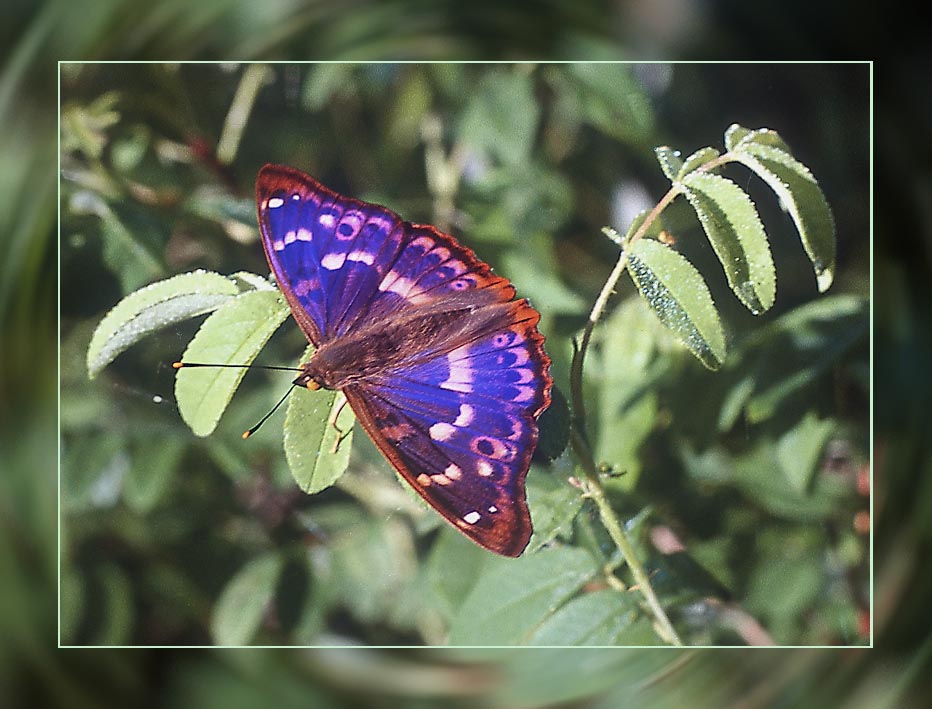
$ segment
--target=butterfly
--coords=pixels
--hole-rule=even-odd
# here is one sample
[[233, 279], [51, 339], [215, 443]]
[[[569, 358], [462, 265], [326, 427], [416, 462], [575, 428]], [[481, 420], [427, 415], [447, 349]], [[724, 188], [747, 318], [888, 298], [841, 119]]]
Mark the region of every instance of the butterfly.
[[256, 187], [258, 220], [267, 261], [297, 323], [316, 350], [293, 383], [306, 388], [341, 390], [364, 430], [396, 471], [427, 503], [463, 534], [490, 551], [512, 557], [522, 554], [533, 532], [524, 483], [538, 436], [537, 417], [550, 405], [552, 380], [538, 325], [540, 314], [523, 299], [517, 299], [514, 287], [449, 235], [432, 226], [408, 223], [386, 207], [342, 196], [301, 171], [286, 166], [266, 165], [259, 171]]

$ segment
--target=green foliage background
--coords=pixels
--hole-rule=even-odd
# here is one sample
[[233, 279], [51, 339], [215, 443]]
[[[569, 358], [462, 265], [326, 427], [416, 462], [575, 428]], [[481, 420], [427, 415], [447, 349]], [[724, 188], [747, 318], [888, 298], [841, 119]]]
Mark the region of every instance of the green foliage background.
[[[334, 57], [411, 55], [445, 57], [460, 48], [465, 57], [495, 52], [515, 23], [491, 12], [494, 22], [480, 23], [478, 39], [436, 46], [444, 27], [474, 28], [481, 13], [452, 21], [443, 3], [425, 15], [427, 30], [395, 35], [387, 43], [351, 24], [349, 16], [319, 10], [290, 25], [274, 15], [288, 8], [264, 9], [258, 18], [230, 12], [226, 3], [201, 4], [201, 14], [181, 21], [182, 6], [169, 4], [151, 15], [51, 2], [38, 8], [13, 8], [5, 30], [8, 48], [0, 90], [0, 112], [4, 116], [3, 154], [9, 157], [2, 172], [6, 247], [1, 295], [3, 307], [3, 516], [6, 532], [0, 545], [4, 590], [0, 621], [6, 643], [0, 690], [15, 703], [97, 704], [144, 695], [153, 703], [250, 700], [339, 705], [347, 701], [428, 702], [430, 697], [451, 697], [467, 704], [530, 705], [584, 697], [611, 707], [622, 701], [672, 703], [699, 696], [711, 707], [740, 698], [760, 705], [803, 694], [813, 701], [875, 700], [892, 704], [922, 696], [928, 657], [928, 622], [921, 610], [929, 583], [917, 562], [928, 547], [926, 457], [921, 447], [928, 388], [919, 370], [928, 359], [928, 340], [914, 327], [926, 296], [911, 294], [926, 281], [916, 261], [878, 251], [878, 371], [884, 384], [877, 411], [883, 466], [878, 470], [876, 651], [819, 651], [747, 652], [545, 651], [400, 654], [368, 651], [140, 653], [129, 655], [54, 650], [56, 555], [54, 428], [55, 377], [40, 374], [55, 372], [57, 294], [49, 287], [55, 268], [54, 228], [55, 152], [54, 69], [44, 52], [71, 57], [156, 56], [317, 57], [323, 43], [302, 41], [302, 31], [313, 28], [331, 44]], [[795, 149], [815, 168], [834, 206], [843, 201], [851, 211], [838, 212], [842, 249], [863, 249], [848, 256], [853, 290], [863, 289], [865, 202], [858, 186], [844, 199], [843, 177], [855, 173], [855, 184], [863, 184], [863, 161], [850, 155], [845, 131], [857, 127], [822, 123], [818, 97], [846, 94], [817, 70], [806, 80], [812, 121], [800, 119], [799, 96], [778, 95], [766, 108], [754, 94], [747, 97], [750, 116], [736, 115], [732, 105], [720, 116], [699, 108], [662, 118], [665, 136], [687, 149], [711, 142], [729, 120], [785, 128], [777, 107], [793, 115]], [[549, 52], [581, 58], [614, 54], [605, 23], [564, 14], [555, 2], [549, 31], [528, 34], [534, 42], [513, 44], [510, 53]], [[805, 299], [790, 290], [800, 279], [781, 270], [780, 298]], [[692, 101], [700, 104], [721, 87], [696, 81]], [[138, 409], [151, 410], [152, 387], [142, 386]], [[387, 3], [385, 12], [410, 13], [417, 3]], [[101, 302], [84, 304], [88, 320], [109, 304], [102, 295]], [[908, 197], [898, 196], [899, 216], [914, 208]], [[120, 539], [101, 539], [105, 551], [120, 551]], [[149, 440], [151, 458], [173, 454]], [[882, 131], [884, 144], [897, 145], [897, 131]], [[856, 237], [840, 225], [843, 218], [863, 231]], [[912, 158], [888, 151], [901, 166], [910, 166]], [[62, 347], [63, 377], [68, 359], [79, 354]], [[603, 167], [616, 177], [618, 161], [606, 160]], [[196, 493], [189, 514], [204, 514]], [[821, 127], [824, 132], [806, 139], [806, 127]], [[119, 588], [121, 581], [104, 570], [104, 580]], [[288, 32], [271, 34], [276, 19]], [[715, 129], [698, 125], [707, 115]], [[125, 376], [132, 387], [145, 380]], [[863, 71], [853, 88], [863, 90]]]

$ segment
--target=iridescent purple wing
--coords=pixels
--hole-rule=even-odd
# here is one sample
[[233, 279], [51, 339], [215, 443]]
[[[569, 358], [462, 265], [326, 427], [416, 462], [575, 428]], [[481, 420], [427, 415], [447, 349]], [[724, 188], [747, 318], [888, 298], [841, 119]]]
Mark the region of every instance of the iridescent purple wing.
[[512, 325], [452, 349], [443, 356], [430, 358], [406, 368], [399, 368], [364, 383], [343, 389], [361, 423], [387, 458], [416, 491], [458, 529], [485, 548], [507, 556], [517, 556], [526, 548], [532, 529], [525, 499], [524, 481], [537, 440], [536, 418], [550, 401], [549, 359], [542, 349], [542, 338], [536, 328], [539, 316], [524, 300], [512, 303]]
[[265, 166], [258, 176], [257, 197], [259, 221], [268, 262], [299, 324], [313, 344], [354, 342], [352, 333], [371, 332], [373, 324], [395, 325], [415, 313], [470, 312], [454, 332], [403, 342], [404, 357], [355, 379], [343, 389], [355, 414], [382, 453], [423, 498], [458, 529], [485, 548], [514, 557], [523, 552], [532, 531], [525, 499], [524, 480], [537, 439], [536, 417], [549, 405], [552, 380], [538, 327], [539, 314], [523, 300], [514, 301], [514, 287], [452, 238], [431, 226], [409, 224], [384, 207], [342, 197], [301, 172], [285, 167]]

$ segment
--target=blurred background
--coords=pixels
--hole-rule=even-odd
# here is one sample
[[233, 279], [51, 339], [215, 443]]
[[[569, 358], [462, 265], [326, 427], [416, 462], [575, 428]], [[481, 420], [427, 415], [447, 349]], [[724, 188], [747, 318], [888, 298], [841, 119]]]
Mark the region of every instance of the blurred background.
[[[57, 627], [56, 362], [58, 293], [56, 289], [56, 57], [205, 59], [590, 58], [732, 56], [756, 37], [738, 29], [709, 38], [725, 6], [607, 4], [588, 15], [568, 4], [546, 3], [530, 18], [479, 5], [388, 3], [340, 11], [313, 3], [244, 10], [223, 2], [202, 4], [193, 16], [180, 4], [142, 10], [130, 4], [95, 9], [55, 2], [7, 9], [0, 105], [4, 121], [4, 277], [0, 283], [2, 342], [3, 585], [0, 612], [4, 657], [0, 689], [12, 705], [42, 703], [95, 705], [143, 695], [153, 704], [218, 701], [427, 706], [440, 699], [469, 706], [537, 706], [571, 701], [612, 707], [625, 700], [660, 705], [701, 697], [708, 704], [768, 705], [801, 696], [834, 704], [909, 705], [928, 691], [928, 579], [920, 562], [928, 548], [928, 457], [922, 450], [928, 383], [920, 374], [929, 343], [915, 321], [922, 317], [927, 256], [887, 252], [882, 232], [909, 223], [910, 233], [926, 234], [923, 179], [897, 191], [881, 179], [876, 257], [876, 354], [881, 384], [876, 409], [874, 650], [697, 651], [595, 650], [471, 650], [151, 651], [132, 653], [55, 650]], [[84, 339], [115, 298], [152, 279], [203, 264], [224, 272], [245, 267], [262, 273], [261, 255], [239, 224], [250, 220], [203, 186], [248, 199], [254, 169], [264, 160], [323, 166], [341, 190], [389, 203], [410, 218], [435, 219], [437, 204], [426, 199], [422, 122], [405, 126], [405, 114], [377, 121], [358, 109], [400, 82], [384, 75], [346, 78], [336, 70], [276, 67], [258, 88], [259, 104], [233, 169], [214, 159], [245, 67], [87, 67], [62, 70], [62, 148], [84, 162], [61, 165], [89, 194], [112, 195], [105, 174], [86, 169], [95, 159], [134, 172], [131, 214], [113, 212], [113, 202], [64, 194], [60, 273], [63, 467], [76, 448], [104, 471], [126, 440], [106, 451], [98, 431], [81, 428], [105, 410], [104, 429], [139, 419], [170, 442], [141, 452], [171, 469], [179, 430], [170, 405], [156, 405], [152, 397], [171, 395], [170, 375], [158, 369], [191, 334], [178, 331], [120, 366], [95, 389], [81, 379]], [[631, 70], [628, 97], [639, 91], [622, 135], [610, 135], [604, 109], [573, 117], [540, 100], [567, 131], [533, 150], [553, 162], [575, 159], [566, 184], [548, 185], [542, 164], [531, 194], [545, 191], [544, 225], [522, 226], [551, 234], [546, 244], [561, 260], [562, 301], [543, 305], [554, 341], [569, 338], [611, 264], [611, 249], [596, 233], [600, 224], [624, 225], [622, 196], [641, 184], [653, 200], [665, 189], [649, 150], [666, 141], [685, 151], [718, 142], [729, 121], [775, 127], [818, 176], [836, 213], [839, 229], [839, 276], [832, 293], [863, 295], [867, 290], [867, 72], [864, 67], [830, 68], [700, 67]], [[84, 480], [61, 504], [71, 523], [62, 542], [64, 568], [92, 569], [78, 608], [60, 609], [64, 643], [211, 643], [209, 609], [173, 571], [192, 560], [171, 556], [170, 536], [148, 539], [152, 513], [166, 492], [137, 481], [130, 491], [105, 480]], [[203, 531], [209, 546], [217, 509], [203, 505], [220, 488], [238, 495], [238, 515], [226, 518], [225, 538], [249, 543], [279, 527], [275, 516], [292, 505], [272, 458], [278, 444], [271, 435], [250, 450], [249, 470], [267, 457], [257, 489], [234, 485], [237, 463], [215, 450], [216, 477], [185, 479], [173, 518], [158, 519], [160, 533]], [[827, 412], [849, 426], [843, 439], [855, 447], [836, 459], [857, 467], [865, 450], [866, 342], [863, 335], [831, 377], [841, 377]], [[779, 297], [775, 320], [815, 297], [797, 243], [778, 259]], [[842, 607], [827, 632], [815, 622], [786, 631], [799, 644], [864, 642], [855, 602]], [[522, 286], [519, 259], [507, 257], [513, 246], [494, 243], [495, 224], [458, 223], [484, 210], [451, 215], [454, 230], [476, 234], [473, 246]], [[880, 114], [878, 176], [914, 167], [923, 153]], [[352, 616], [335, 625], [342, 640], [396, 644], [425, 641], [422, 636], [399, 636], [397, 623], [367, 625]], [[147, 573], [188, 617], [136, 615], [144, 608], [131, 583]], [[866, 502], [855, 486], [841, 517], [827, 519], [820, 535], [847, 534]], [[386, 124], [395, 131], [388, 147], [360, 140], [352, 161], [333, 153]], [[465, 192], [493, 209], [514, 179], [505, 172], [491, 196], [473, 185]], [[248, 420], [270, 395], [261, 380], [238, 415]], [[722, 305], [742, 356], [740, 334], [758, 326]], [[535, 67], [541, 85], [557, 94], [558, 76]], [[308, 141], [308, 130], [325, 128], [343, 141]], [[792, 230], [776, 228], [774, 244], [794, 244]], [[702, 372], [667, 372], [672, 387]], [[674, 499], [662, 519], [682, 519], [685, 512]], [[832, 613], [809, 598], [819, 622]], [[233, 573], [244, 557], [218, 559]], [[716, 565], [714, 546], [703, 556], [704, 568]], [[190, 620], [204, 633], [179, 636]], [[703, 440], [708, 431], [685, 431], [686, 440]], [[801, 609], [791, 604], [784, 617], [799, 621]], [[444, 95], [435, 75], [428, 96]], [[864, 578], [838, 582], [860, 591]], [[841, 558], [836, 569], [864, 568]], [[109, 510], [102, 530], [95, 510]], [[270, 133], [270, 114], [284, 124]], [[222, 588], [199, 588], [215, 599]]]

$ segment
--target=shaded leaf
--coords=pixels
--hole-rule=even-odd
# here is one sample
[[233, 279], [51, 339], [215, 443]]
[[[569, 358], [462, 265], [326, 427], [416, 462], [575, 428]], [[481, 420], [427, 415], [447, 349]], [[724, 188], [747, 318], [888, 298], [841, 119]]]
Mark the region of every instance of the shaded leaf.
[[486, 73], [474, 91], [458, 125], [459, 138], [475, 148], [487, 152], [507, 164], [516, 165], [527, 161], [533, 144], [539, 119], [540, 107], [534, 96], [531, 76], [513, 71], [506, 73]]
[[[274, 332], [290, 314], [290, 310], [279, 293], [272, 291], [251, 291], [239, 295], [226, 303], [205, 321], [186, 349], [182, 361], [195, 363], [249, 365]], [[229, 368], [210, 367], [206, 368], [183, 368], [178, 371], [175, 387], [176, 400], [182, 417], [196, 435], [207, 436], [212, 432], [246, 372], [246, 367]]]
[[558, 91], [558, 101], [561, 107], [577, 113], [586, 121], [606, 134], [619, 140], [637, 142], [643, 140], [653, 132], [654, 119], [651, 103], [641, 84], [632, 73], [630, 66], [616, 63], [587, 63], [569, 63], [559, 71], [550, 73], [548, 77]]
[[649, 239], [641, 239], [631, 245], [628, 252], [629, 270], [641, 294], [661, 321], [710, 369], [716, 369], [724, 359], [726, 351], [724, 333], [710, 293], [700, 274], [683, 256], [657, 241]]
[[756, 315], [769, 309], [774, 303], [776, 288], [775, 268], [766, 235], [755, 206], [746, 193], [732, 181], [720, 176], [702, 172], [692, 172], [683, 179], [685, 195], [695, 210], [700, 222], [724, 268], [729, 285], [745, 306]]
[[527, 643], [538, 626], [551, 615], [587, 581], [595, 575], [596, 569], [592, 557], [582, 550], [563, 547], [545, 549], [516, 559], [497, 558], [486, 565], [481, 576], [452, 623], [449, 640], [450, 644], [465, 645], [511, 645]]
[[551, 542], [559, 535], [565, 535], [572, 531], [572, 523], [583, 503], [581, 491], [571, 486], [567, 480], [574, 470], [570, 459], [564, 458], [557, 461], [548, 469], [533, 467], [526, 480], [527, 499], [532, 518], [534, 532], [526, 553], [531, 552]]
[[570, 601], [542, 623], [532, 634], [529, 644], [540, 645], [583, 646], [660, 644], [660, 639], [652, 629], [650, 623], [640, 611], [634, 594], [610, 590], [604, 590], [582, 595]]
[[217, 645], [235, 646], [249, 644], [257, 633], [267, 606], [273, 600], [283, 562], [277, 553], [269, 553], [250, 561], [237, 572], [224, 588], [214, 608], [210, 625], [212, 638]]
[[179, 275], [147, 286], [128, 295], [109, 311], [94, 332], [87, 353], [88, 376], [92, 379], [119, 354], [144, 336], [182, 320], [213, 311], [238, 293], [238, 289], [234, 282], [219, 274], [206, 271], [197, 271]]
[[779, 464], [791, 487], [798, 492], [805, 492], [810, 486], [813, 476], [817, 471], [822, 452], [835, 426], [833, 421], [819, 418], [815, 412], [809, 411], [797, 425], [782, 436], [777, 443], [776, 451]]
[[153, 509], [167, 492], [176, 473], [178, 463], [185, 450], [186, 442], [178, 438], [159, 438], [143, 441], [133, 449], [132, 462], [123, 481], [123, 498], [129, 508], [140, 513], [145, 513]]

